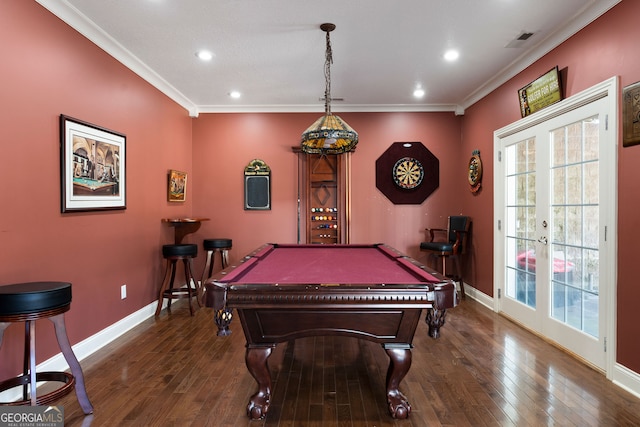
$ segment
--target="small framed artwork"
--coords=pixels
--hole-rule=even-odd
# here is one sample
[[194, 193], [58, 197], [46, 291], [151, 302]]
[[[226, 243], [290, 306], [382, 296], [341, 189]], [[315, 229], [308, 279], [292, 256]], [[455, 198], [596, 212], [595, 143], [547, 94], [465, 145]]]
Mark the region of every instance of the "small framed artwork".
[[126, 135], [61, 114], [60, 121], [61, 212], [126, 209]]
[[637, 82], [624, 88], [622, 96], [623, 102], [623, 146], [625, 147], [640, 144], [640, 82]]
[[187, 177], [187, 173], [185, 172], [174, 170], [170, 170], [168, 180], [168, 201], [173, 202], [184, 202], [186, 199]]

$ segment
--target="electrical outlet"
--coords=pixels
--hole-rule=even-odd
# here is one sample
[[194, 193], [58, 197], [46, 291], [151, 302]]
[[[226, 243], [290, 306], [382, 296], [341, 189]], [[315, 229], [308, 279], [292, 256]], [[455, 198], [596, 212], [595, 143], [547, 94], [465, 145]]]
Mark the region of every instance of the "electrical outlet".
[[121, 299], [126, 299], [127, 295], [126, 283], [121, 286]]

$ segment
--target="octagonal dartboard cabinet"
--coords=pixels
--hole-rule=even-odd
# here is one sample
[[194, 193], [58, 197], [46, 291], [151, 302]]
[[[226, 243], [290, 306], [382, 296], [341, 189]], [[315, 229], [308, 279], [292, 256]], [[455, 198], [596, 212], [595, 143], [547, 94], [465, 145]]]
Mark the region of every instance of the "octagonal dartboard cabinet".
[[439, 160], [421, 142], [394, 142], [376, 161], [376, 186], [393, 204], [422, 204], [439, 186]]

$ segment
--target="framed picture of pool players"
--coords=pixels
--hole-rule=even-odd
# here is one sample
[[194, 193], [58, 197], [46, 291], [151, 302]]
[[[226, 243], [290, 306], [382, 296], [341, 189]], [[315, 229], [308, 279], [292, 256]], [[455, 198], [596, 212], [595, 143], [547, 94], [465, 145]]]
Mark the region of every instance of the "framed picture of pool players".
[[68, 212], [126, 209], [126, 135], [64, 115], [60, 115], [61, 212]]

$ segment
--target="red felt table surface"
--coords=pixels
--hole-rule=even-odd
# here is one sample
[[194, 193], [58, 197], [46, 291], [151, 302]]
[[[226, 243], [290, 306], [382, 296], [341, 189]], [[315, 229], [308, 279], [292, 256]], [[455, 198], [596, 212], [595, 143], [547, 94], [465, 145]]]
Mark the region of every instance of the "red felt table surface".
[[259, 252], [224, 278], [222, 282], [261, 284], [388, 284], [414, 284], [437, 283], [442, 281], [412, 264], [404, 257], [395, 256], [390, 252], [375, 246], [319, 246], [288, 246], [269, 248]]

